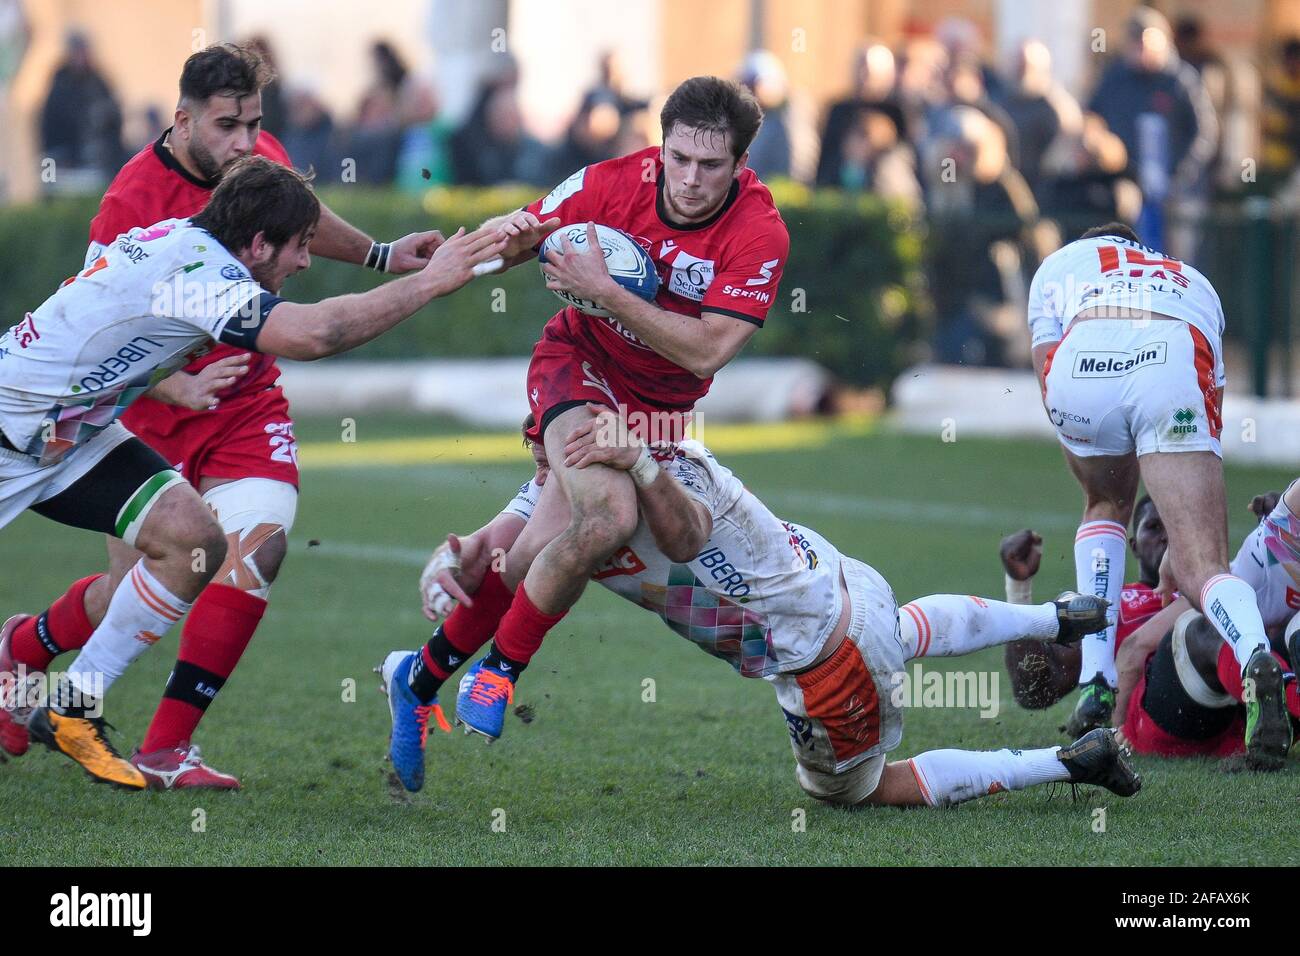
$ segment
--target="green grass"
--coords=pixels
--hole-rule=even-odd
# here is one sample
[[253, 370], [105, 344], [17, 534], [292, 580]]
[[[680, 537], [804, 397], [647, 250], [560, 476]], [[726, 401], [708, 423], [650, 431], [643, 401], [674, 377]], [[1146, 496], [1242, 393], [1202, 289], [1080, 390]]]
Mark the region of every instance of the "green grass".
[[[416, 647], [428, 634], [416, 597], [417, 558], [448, 530], [470, 530], [495, 513], [528, 472], [523, 450], [517, 465], [438, 464], [379, 468], [308, 469], [289, 558], [258, 636], [198, 735], [209, 762], [242, 775], [239, 794], [123, 793], [95, 786], [68, 760], [40, 749], [0, 767], [0, 864], [938, 864], [1278, 864], [1294, 862], [1295, 760], [1281, 775], [1229, 777], [1208, 761], [1139, 760], [1145, 789], [1127, 802], [1093, 789], [1049, 798], [1046, 790], [1002, 794], [946, 811], [837, 811], [816, 805], [797, 788], [783, 718], [765, 682], [744, 680], [667, 630], [658, 620], [594, 587], [554, 633], [521, 682], [516, 700], [535, 709], [532, 723], [510, 717], [504, 738], [490, 747], [460, 735], [431, 737], [427, 788], [410, 796], [391, 786], [384, 760], [389, 716], [370, 669], [392, 647]], [[1072, 536], [1080, 499], [1053, 445], [1022, 442], [940, 441], [881, 434], [796, 452], [720, 456], [780, 515], [811, 525], [889, 578], [901, 600], [941, 590], [1001, 596], [998, 538], [1027, 523], [1044, 532], [1046, 553], [1036, 592], [1043, 597], [1072, 582]], [[102, 567], [101, 541], [28, 515], [0, 532], [0, 611], [40, 611], [72, 579]], [[909, 710], [899, 757], [938, 747], [986, 748], [1055, 744], [1069, 704], [1036, 714], [1018, 709], [1003, 678], [999, 716], [980, 720], [975, 710]], [[175, 631], [114, 687], [107, 710], [125, 750], [140, 740], [174, 657]], [[1282, 471], [1231, 469], [1228, 474], [1234, 542], [1250, 527], [1242, 501], [1289, 478]], [[449, 432], [445, 424], [362, 416], [359, 439]], [[1000, 652], [990, 651], [954, 662], [961, 669], [1000, 670]], [[304, 422], [302, 440], [336, 440], [336, 422]], [[642, 703], [643, 679], [654, 678], [657, 702]], [[1092, 830], [1097, 807], [1107, 808], [1105, 833]], [[806, 811], [806, 831], [794, 832], [795, 810]], [[195, 809], [205, 811], [206, 830], [194, 833]], [[356, 682], [355, 703], [343, 699], [348, 680]]]

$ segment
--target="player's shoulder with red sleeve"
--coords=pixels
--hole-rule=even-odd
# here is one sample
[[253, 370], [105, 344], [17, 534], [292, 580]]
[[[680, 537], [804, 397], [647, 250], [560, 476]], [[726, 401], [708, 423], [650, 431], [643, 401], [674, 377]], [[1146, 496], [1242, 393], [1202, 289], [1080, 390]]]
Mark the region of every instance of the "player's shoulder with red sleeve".
[[526, 210], [540, 217], [559, 215], [566, 223], [599, 214], [596, 210], [608, 197], [622, 209], [626, 206], [628, 191], [643, 182], [654, 184], [657, 174], [658, 147], [648, 147], [634, 153], [592, 164], [573, 171], [547, 194], [526, 206]]
[[737, 232], [742, 237], [747, 236], [755, 240], [767, 242], [781, 249], [783, 256], [789, 247], [789, 233], [769, 189], [752, 170], [746, 169], [741, 173], [739, 194], [737, 198], [737, 212], [741, 214], [736, 216]]
[[263, 156], [285, 166], [292, 166], [292, 162], [283, 144], [271, 133], [263, 129], [259, 133], [253, 149], [254, 154]]
[[90, 225], [90, 242], [106, 244], [135, 226], [152, 225], [153, 219], [143, 223], [140, 218], [147, 213], [149, 203], [144, 200], [156, 190], [157, 178], [165, 172], [154, 154], [153, 143], [141, 150], [124, 165], [111, 182], [102, 199], [98, 210]]

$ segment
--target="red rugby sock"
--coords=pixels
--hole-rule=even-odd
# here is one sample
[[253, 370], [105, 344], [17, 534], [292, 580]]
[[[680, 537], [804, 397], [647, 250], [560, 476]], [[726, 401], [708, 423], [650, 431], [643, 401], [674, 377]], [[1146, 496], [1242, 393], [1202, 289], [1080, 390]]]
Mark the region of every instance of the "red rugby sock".
[[1232, 648], [1225, 643], [1220, 646], [1217, 662], [1217, 672], [1219, 680], [1227, 694], [1240, 701], [1243, 696], [1243, 685], [1240, 665], [1237, 661]]
[[452, 646], [467, 655], [474, 653], [491, 639], [515, 599], [515, 593], [508, 588], [497, 570], [489, 570], [473, 596], [473, 608], [459, 603], [442, 624], [442, 633]]
[[[1238, 700], [1243, 700], [1243, 681], [1239, 664], [1231, 648], [1225, 643], [1220, 649], [1217, 664], [1217, 671], [1219, 679], [1228, 694]], [[1285, 698], [1288, 711], [1295, 718], [1300, 719], [1300, 689], [1297, 685], [1297, 681], [1291, 681], [1285, 687]], [[1274, 657], [1285, 672], [1292, 670], [1280, 655], [1273, 651]]]
[[501, 621], [494, 642], [496, 650], [510, 660], [526, 665], [539, 648], [547, 632], [569, 613], [567, 609], [555, 615], [546, 614], [537, 609], [521, 584], [508, 611]]
[[194, 604], [182, 631], [177, 662], [141, 747], [143, 753], [173, 748], [191, 739], [206, 710], [236, 666], [249, 643], [265, 611], [266, 601], [247, 592], [227, 585], [209, 584]]
[[105, 575], [97, 574], [81, 579], [72, 584], [66, 593], [54, 602], [44, 614], [30, 618], [15, 629], [11, 639], [11, 653], [16, 663], [21, 663], [31, 670], [45, 670], [58, 654], [80, 648], [88, 641], [95, 628], [87, 615], [84, 603], [85, 593], [92, 584]]

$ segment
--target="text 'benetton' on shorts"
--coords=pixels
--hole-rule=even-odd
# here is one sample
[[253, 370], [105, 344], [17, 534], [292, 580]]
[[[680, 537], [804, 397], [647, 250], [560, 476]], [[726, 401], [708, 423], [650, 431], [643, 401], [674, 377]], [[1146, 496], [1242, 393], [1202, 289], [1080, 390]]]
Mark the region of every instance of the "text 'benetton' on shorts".
[[1220, 435], [1222, 424], [1217, 390], [1222, 381], [1219, 343], [1210, 343], [1199, 330], [1185, 322], [1173, 320], [1091, 319], [1075, 323], [1051, 355], [1045, 378], [1045, 402], [1061, 443], [1079, 457], [1141, 455], [1159, 452], [1210, 451], [1221, 456]]

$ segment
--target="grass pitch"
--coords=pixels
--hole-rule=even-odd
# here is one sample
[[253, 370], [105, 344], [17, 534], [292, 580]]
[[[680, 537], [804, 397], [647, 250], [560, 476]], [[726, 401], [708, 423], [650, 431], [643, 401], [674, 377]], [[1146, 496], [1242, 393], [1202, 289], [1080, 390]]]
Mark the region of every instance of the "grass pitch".
[[[421, 420], [361, 415], [351, 444], [335, 422], [301, 422], [303, 496], [288, 558], [258, 636], [197, 735], [207, 761], [241, 776], [245, 789], [236, 794], [124, 793], [93, 785], [73, 763], [39, 748], [0, 767], [0, 864], [741, 864], [978, 865], [1001, 864], [1293, 864], [1297, 759], [1278, 775], [1226, 775], [1210, 761], [1139, 759], [1144, 791], [1128, 801], [1091, 788], [1050, 798], [1046, 789], [1001, 794], [946, 811], [838, 811], [816, 805], [798, 789], [783, 718], [765, 682], [744, 679], [670, 632], [654, 617], [594, 587], [555, 632], [521, 681], [516, 699], [529, 721], [511, 715], [501, 741], [431, 734], [425, 791], [410, 796], [391, 783], [384, 759], [389, 716], [370, 669], [392, 648], [418, 646], [430, 631], [417, 606], [416, 579], [424, 557], [447, 530], [470, 531], [497, 512], [529, 472], [529, 459], [512, 436], [459, 438], [460, 429]], [[999, 536], [1028, 524], [1045, 535], [1045, 556], [1035, 593], [1042, 599], [1073, 583], [1072, 544], [1080, 497], [1052, 444], [895, 436], [846, 425], [716, 431], [717, 455], [780, 515], [816, 527], [844, 551], [879, 568], [902, 601], [932, 591], [1000, 595]], [[73, 579], [103, 567], [101, 541], [29, 515], [0, 532], [0, 611], [40, 611]], [[912, 709], [896, 757], [940, 747], [1040, 746], [1058, 742], [1070, 701], [1042, 713], [1018, 709], [1002, 674], [999, 715], [982, 720], [975, 709]], [[113, 688], [106, 711], [124, 751], [140, 741], [174, 658], [176, 631]], [[1234, 547], [1251, 526], [1244, 501], [1293, 477], [1277, 469], [1228, 469]], [[1000, 650], [924, 665], [1001, 673]], [[655, 702], [643, 701], [646, 678], [654, 680]]]

